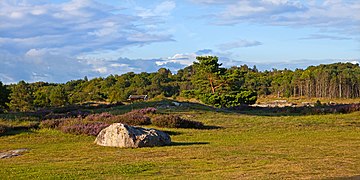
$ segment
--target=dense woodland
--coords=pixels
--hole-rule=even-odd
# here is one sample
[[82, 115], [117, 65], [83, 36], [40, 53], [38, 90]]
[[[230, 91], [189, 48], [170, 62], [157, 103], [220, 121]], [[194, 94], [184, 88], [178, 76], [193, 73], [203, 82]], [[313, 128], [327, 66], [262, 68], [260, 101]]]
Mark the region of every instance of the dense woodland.
[[312, 66], [305, 69], [297, 69], [293, 71], [288, 69], [280, 70], [275, 69], [263, 71], [259, 71], [256, 67], [249, 67], [246, 65], [236, 66], [229, 68], [223, 68], [218, 62], [218, 57], [207, 56], [205, 57], [197, 57], [198, 61], [174, 74], [167, 69], [161, 68], [157, 72], [149, 73], [145, 72], [138, 74], [131, 72], [120, 75], [111, 75], [105, 78], [96, 78], [89, 80], [86, 76], [84, 79], [74, 80], [64, 83], [59, 84], [44, 82], [27, 83], [22, 80], [16, 84], [6, 85], [0, 82], [0, 109], [12, 111], [26, 111], [49, 107], [55, 107], [73, 104], [80, 104], [93, 101], [100, 101], [113, 103], [125, 101], [129, 95], [140, 95], [147, 94], [150, 98], [159, 97], [171, 97], [175, 98], [179, 96], [187, 98], [196, 98], [207, 104], [213, 105], [219, 107], [229, 107], [255, 103], [257, 96], [298, 97], [355, 98], [360, 97], [360, 68], [359, 64], [344, 63], [338, 63], [326, 65]]

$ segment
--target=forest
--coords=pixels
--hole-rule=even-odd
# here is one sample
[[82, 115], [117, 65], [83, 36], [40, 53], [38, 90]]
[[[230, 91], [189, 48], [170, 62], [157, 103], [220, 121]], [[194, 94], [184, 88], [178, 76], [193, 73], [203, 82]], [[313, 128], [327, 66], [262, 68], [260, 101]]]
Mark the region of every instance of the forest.
[[76, 80], [72, 80], [65, 83], [58, 83], [40, 82], [28, 83], [22, 80], [16, 84], [6, 85], [0, 82], [0, 112], [11, 111], [27, 111], [36, 110], [49, 107], [56, 107], [75, 104], [80, 104], [88, 102], [101, 102], [116, 103], [126, 101], [129, 95], [147, 95], [151, 98], [178, 97], [200, 99], [203, 103], [218, 107], [228, 107], [239, 106], [243, 104], [254, 104], [258, 96], [291, 97], [296, 97], [309, 98], [313, 97], [340, 98], [356, 98], [360, 97], [360, 68], [359, 64], [346, 63], [337, 63], [325, 65], [310, 66], [305, 69], [299, 69], [291, 70], [287, 69], [281, 70], [274, 69], [270, 70], [260, 71], [255, 67], [249, 67], [246, 65], [235, 66], [228, 68], [224, 68], [218, 61], [218, 57], [212, 56], [199, 56], [193, 64], [174, 73], [167, 69], [161, 68], [156, 72], [149, 73], [143, 72], [138, 74], [131, 72], [120, 75], [111, 75], [107, 77], [99, 77], [90, 80], [86, 77]]

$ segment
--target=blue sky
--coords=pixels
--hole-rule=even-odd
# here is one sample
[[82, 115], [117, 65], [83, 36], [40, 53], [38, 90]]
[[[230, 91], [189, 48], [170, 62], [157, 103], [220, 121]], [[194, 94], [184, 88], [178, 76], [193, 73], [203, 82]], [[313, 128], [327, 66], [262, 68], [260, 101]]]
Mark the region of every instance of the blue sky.
[[8, 84], [22, 80], [30, 82], [40, 81], [63, 82], [88, 76], [89, 78], [129, 72], [152, 72], [162, 67], [168, 68], [174, 72], [192, 63], [198, 55], [217, 55], [225, 67], [243, 65], [241, 64], [255, 65], [260, 69], [304, 68], [310, 65], [326, 64], [336, 62], [360, 62], [360, 0], [225, 0], [221, 1], [213, 0], [117, 0], [17, 0], [0, 0], [0, 81]]

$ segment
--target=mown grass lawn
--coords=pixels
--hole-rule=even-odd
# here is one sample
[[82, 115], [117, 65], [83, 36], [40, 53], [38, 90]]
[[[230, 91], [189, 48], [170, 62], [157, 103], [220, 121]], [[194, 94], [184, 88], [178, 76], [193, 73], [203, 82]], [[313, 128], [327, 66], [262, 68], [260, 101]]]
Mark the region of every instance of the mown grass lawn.
[[0, 137], [0, 152], [20, 148], [28, 148], [31, 150], [21, 156], [5, 159], [0, 159], [0, 179], [31, 179], [35, 178], [50, 179], [137, 179], [141, 178], [152, 179], [166, 179], [171, 178], [192, 179], [302, 179], [360, 178], [360, 113], [302, 116], [260, 116], [200, 110], [196, 111], [189, 110], [181, 113], [185, 118], [200, 121], [210, 126], [218, 126], [222, 128], [198, 129], [161, 129], [170, 133], [174, 143], [172, 146], [148, 148], [126, 149], [96, 146], [93, 142], [96, 137], [65, 134], [59, 131], [43, 129]]

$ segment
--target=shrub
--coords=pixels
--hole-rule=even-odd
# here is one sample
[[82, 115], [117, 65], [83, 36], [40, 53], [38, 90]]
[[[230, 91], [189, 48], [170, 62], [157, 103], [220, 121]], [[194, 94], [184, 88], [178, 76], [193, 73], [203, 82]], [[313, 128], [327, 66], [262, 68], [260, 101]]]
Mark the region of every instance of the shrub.
[[163, 116], [159, 116], [152, 119], [152, 124], [159, 127], [178, 128], [202, 128], [204, 127], [203, 123], [195, 121], [184, 119], [177, 115], [161, 115]]
[[180, 96], [187, 98], [195, 98], [196, 96], [196, 92], [193, 90], [183, 90], [182, 92], [181, 90]]
[[94, 114], [88, 115], [85, 119], [88, 121], [105, 121], [109, 119], [109, 118], [113, 118], [115, 116], [111, 114], [106, 112], [104, 112], [100, 114]]
[[51, 112], [45, 115], [39, 117], [42, 117], [44, 119], [55, 119], [68, 118], [81, 117], [83, 118], [89, 115], [89, 112], [85, 111], [77, 110], [73, 111], [71, 111], [64, 113], [59, 113]]
[[157, 109], [152, 107], [150, 107], [148, 108], [140, 109], [131, 111], [122, 115], [114, 116], [105, 121], [105, 122], [112, 123], [122, 123], [130, 125], [147, 125], [151, 124], [151, 120], [150, 119], [146, 114], [152, 114], [156, 113]]
[[88, 135], [97, 136], [101, 130], [109, 126], [109, 124], [102, 122], [95, 122], [91, 123], [87, 123], [89, 124], [83, 123], [75, 124], [68, 126], [62, 126], [59, 128], [62, 132], [67, 133], [69, 133], [79, 135]]
[[2, 134], [6, 132], [7, 128], [5, 125], [1, 125], [0, 123], [0, 134]]
[[141, 109], [137, 110], [134, 110], [135, 113], [136, 111], [142, 114], [155, 114], [157, 110], [157, 109], [153, 107], [150, 107]]
[[256, 102], [257, 98], [257, 93], [253, 91], [242, 91], [238, 93], [220, 94], [210, 94], [212, 93], [204, 94], [200, 95], [200, 100], [206, 104], [212, 105], [216, 107], [226, 107], [228, 108], [233, 107], [237, 107], [243, 105], [253, 104]]
[[314, 107], [322, 107], [322, 104], [320, 100], [317, 100], [315, 104], [314, 103]]
[[61, 122], [62, 124], [62, 122], [66, 120], [64, 119], [58, 119], [54, 120], [50, 119], [51, 120], [47, 120], [41, 121], [40, 126], [40, 128], [49, 128], [51, 129], [58, 128]]
[[106, 122], [113, 123], [122, 123], [130, 125], [147, 125], [151, 124], [151, 122], [150, 118], [142, 114], [141, 114], [134, 112], [130, 112], [125, 114], [116, 116], [108, 121]]
[[92, 135], [96, 135], [104, 128], [108, 126], [112, 123], [120, 122], [125, 124], [134, 125], [146, 125], [151, 124], [150, 118], [144, 115], [150, 113], [155, 113], [157, 109], [153, 108], [144, 108], [146, 109], [135, 110], [122, 115], [115, 116], [110, 114], [106, 112], [99, 114], [95, 114], [89, 115], [84, 118], [80, 116], [77, 118], [65, 118], [59, 119], [53, 120], [55, 119], [46, 120], [42, 121], [40, 125], [41, 128], [45, 128], [58, 129], [65, 133], [77, 134]]

